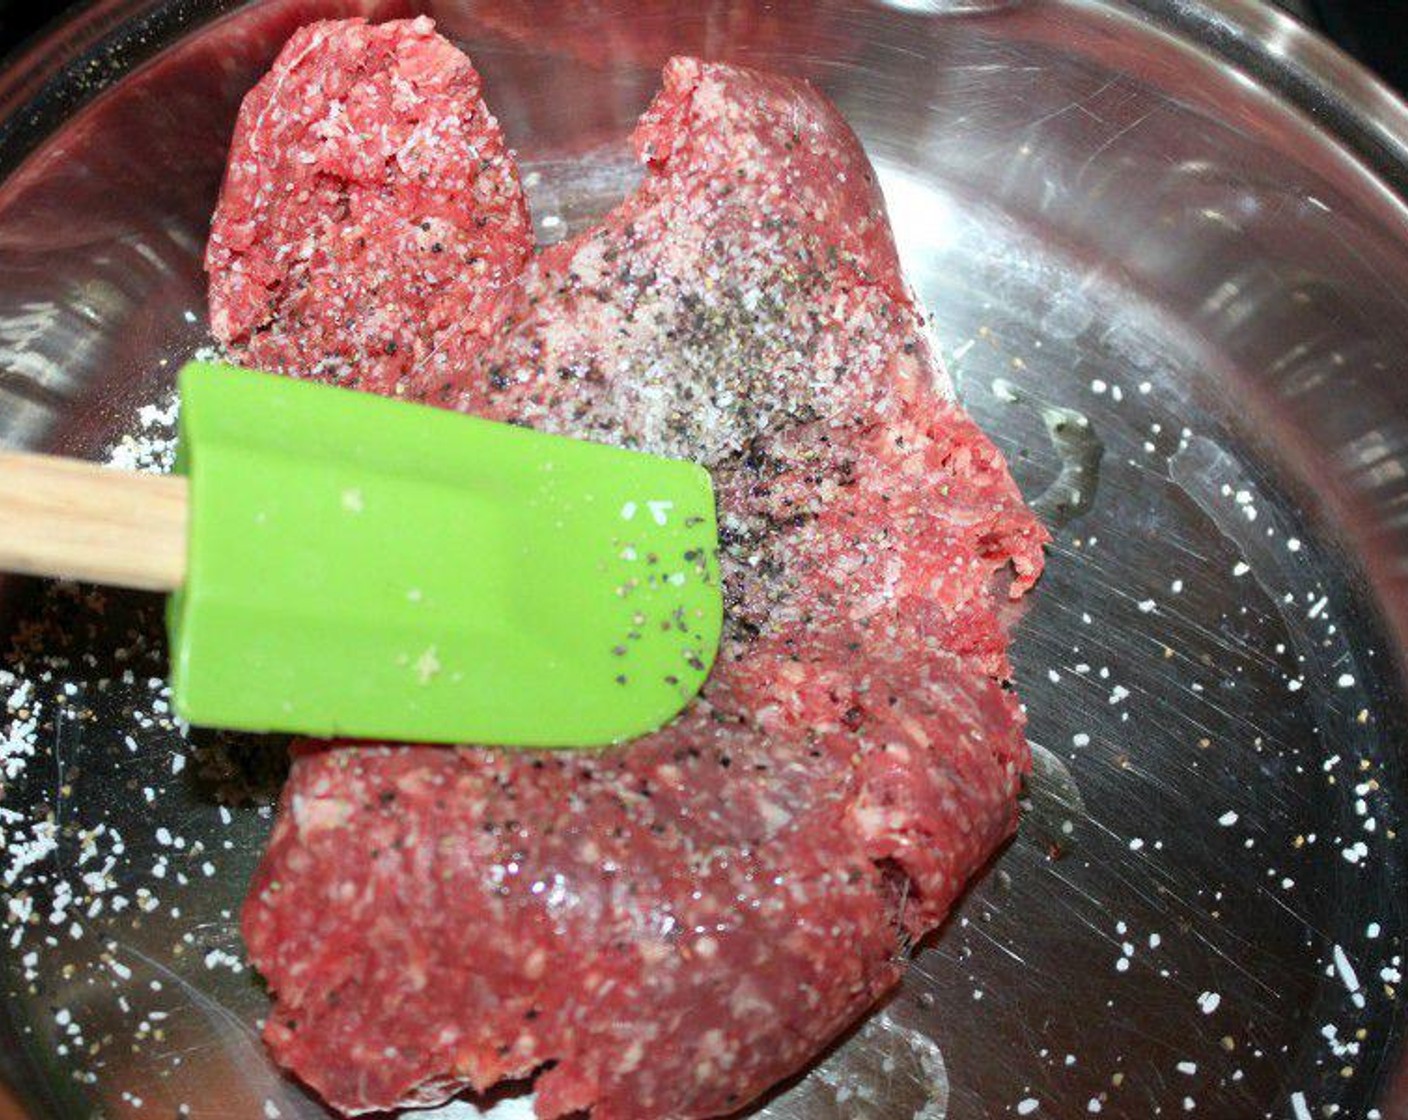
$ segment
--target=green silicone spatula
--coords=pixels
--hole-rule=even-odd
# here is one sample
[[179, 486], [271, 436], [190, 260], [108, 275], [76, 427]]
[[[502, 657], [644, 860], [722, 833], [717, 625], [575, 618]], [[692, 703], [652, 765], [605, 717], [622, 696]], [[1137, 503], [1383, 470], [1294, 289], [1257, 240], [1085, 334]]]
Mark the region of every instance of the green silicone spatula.
[[722, 619], [714, 497], [708, 473], [693, 464], [540, 433], [393, 400], [212, 364], [195, 363], [182, 369], [178, 474], [143, 476], [42, 456], [0, 454], [0, 569], [171, 592], [168, 611], [174, 705], [190, 723], [236, 729], [413, 741], [555, 747], [607, 745], [666, 724], [701, 687], [716, 654]]

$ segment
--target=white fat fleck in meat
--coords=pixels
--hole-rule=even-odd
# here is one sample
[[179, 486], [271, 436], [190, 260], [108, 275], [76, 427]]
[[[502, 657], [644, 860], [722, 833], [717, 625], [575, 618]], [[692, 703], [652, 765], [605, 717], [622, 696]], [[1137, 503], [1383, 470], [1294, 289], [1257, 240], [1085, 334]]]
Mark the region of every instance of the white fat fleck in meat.
[[333, 797], [305, 797], [297, 794], [292, 800], [291, 811], [295, 825], [302, 836], [309, 838], [322, 831], [346, 828], [356, 809], [349, 800]]
[[754, 803], [762, 828], [763, 838], [769, 838], [787, 826], [792, 821], [792, 814], [786, 807], [774, 800], [759, 795]]
[[622, 1052], [616, 1066], [618, 1073], [625, 1074], [633, 1072], [640, 1067], [646, 1053], [644, 1044], [641, 1040], [637, 1039], [631, 1042]]

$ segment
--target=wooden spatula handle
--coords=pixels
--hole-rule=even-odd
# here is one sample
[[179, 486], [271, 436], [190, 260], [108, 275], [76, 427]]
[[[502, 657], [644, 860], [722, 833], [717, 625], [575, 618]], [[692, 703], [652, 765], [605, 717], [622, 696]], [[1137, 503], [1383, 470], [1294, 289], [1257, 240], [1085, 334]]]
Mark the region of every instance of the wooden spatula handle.
[[75, 460], [32, 454], [0, 452], [0, 571], [72, 579], [146, 590], [171, 591], [181, 586], [185, 578], [187, 542], [187, 483], [186, 478], [125, 472]]

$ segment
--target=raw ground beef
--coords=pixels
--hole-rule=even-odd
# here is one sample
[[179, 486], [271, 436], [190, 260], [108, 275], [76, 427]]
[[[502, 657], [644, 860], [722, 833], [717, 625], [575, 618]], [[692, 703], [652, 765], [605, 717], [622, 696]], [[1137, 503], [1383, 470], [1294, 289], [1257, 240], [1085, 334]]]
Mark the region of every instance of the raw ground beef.
[[374, 25], [358, 20], [313, 23], [295, 32], [267, 76], [249, 93], [241, 109], [206, 256], [212, 332], [238, 358], [256, 367], [397, 394], [407, 392], [405, 379], [445, 338], [477, 328], [499, 289], [519, 272], [533, 249], [532, 232], [517, 171], [497, 125], [479, 97], [480, 78], [468, 59], [422, 18]]
[[[1016, 825], [1016, 790], [1029, 762], [1016, 698], [996, 681], [1008, 672], [997, 604], [1037, 578], [1045, 533], [1022, 503], [999, 454], [957, 406], [900, 270], [874, 175], [854, 136], [823, 97], [799, 81], [679, 58], [634, 137], [648, 173], [642, 186], [588, 234], [543, 252], [460, 332], [449, 330], [398, 377], [409, 395], [499, 419], [701, 460], [718, 485], [729, 620], [723, 651], [702, 697], [670, 728], [621, 748], [589, 754], [301, 743], [277, 824], [242, 914], [246, 945], [277, 1000], [265, 1033], [275, 1057], [345, 1113], [430, 1101], [534, 1074], [539, 1116], [589, 1110], [596, 1120], [702, 1117], [732, 1112], [804, 1064], [896, 982], [906, 943], [936, 926], [968, 880]], [[314, 345], [302, 322], [273, 315], [261, 328], [269, 344]], [[323, 341], [340, 356], [366, 347], [352, 327]], [[415, 225], [415, 199], [395, 197], [379, 207]], [[216, 227], [245, 208], [232, 177]], [[380, 367], [348, 370], [354, 384], [385, 388]], [[289, 100], [286, 121], [313, 110]]]

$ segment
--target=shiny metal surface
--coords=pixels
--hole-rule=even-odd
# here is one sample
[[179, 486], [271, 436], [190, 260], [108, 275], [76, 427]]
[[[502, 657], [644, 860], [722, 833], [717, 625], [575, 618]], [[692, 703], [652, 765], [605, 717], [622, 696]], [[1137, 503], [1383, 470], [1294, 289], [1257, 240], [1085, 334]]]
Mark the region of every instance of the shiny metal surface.
[[[1047, 577], [1022, 610], [1015, 653], [1038, 761], [1023, 829], [941, 933], [919, 949], [903, 992], [810, 1073], [757, 1111], [774, 1118], [1055, 1116], [1404, 1117], [1408, 1110], [1400, 973], [1405, 921], [1403, 664], [1408, 598], [1408, 111], [1366, 75], [1283, 16], [1241, 0], [986, 0], [674, 5], [614, 0], [548, 10], [517, 0], [466, 2], [109, 0], [0, 82], [0, 443], [103, 455], [124, 432], [161, 429], [139, 406], [159, 400], [174, 363], [204, 341], [200, 253], [236, 102], [293, 26], [319, 14], [429, 10], [469, 49], [528, 175], [542, 238], [565, 237], [619, 197], [634, 175], [621, 142], [670, 51], [691, 51], [806, 74], [836, 98], [879, 167], [912, 281], [933, 312], [965, 401], [1008, 454], [1021, 483], [1058, 530]], [[34, 1116], [321, 1117], [322, 1109], [265, 1064], [255, 1032], [264, 996], [239, 961], [234, 912], [266, 829], [277, 767], [267, 746], [186, 738], [162, 724], [155, 602], [109, 595], [101, 605], [14, 581], [0, 588], [5, 631], [26, 650], [3, 717], [0, 870], [0, 1069]], [[37, 825], [53, 843], [26, 847]]]

